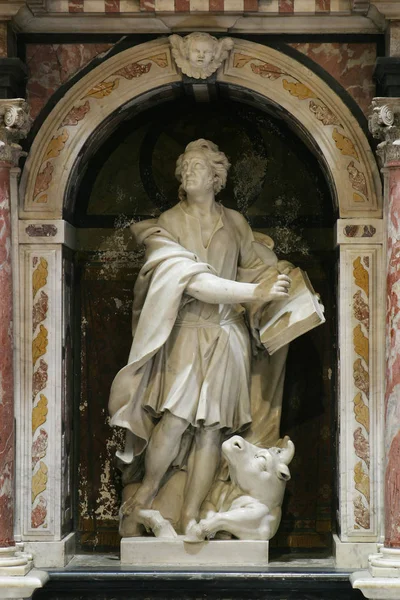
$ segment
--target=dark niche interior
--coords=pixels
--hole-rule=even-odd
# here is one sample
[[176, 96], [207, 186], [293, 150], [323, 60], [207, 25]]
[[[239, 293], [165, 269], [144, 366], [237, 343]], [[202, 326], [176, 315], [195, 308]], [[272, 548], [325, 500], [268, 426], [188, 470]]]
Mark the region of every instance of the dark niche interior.
[[109, 390], [114, 376], [126, 363], [131, 343], [131, 308], [134, 282], [142, 263], [143, 250], [134, 246], [128, 228], [132, 221], [154, 217], [177, 202], [178, 183], [174, 176], [176, 159], [190, 141], [202, 137], [213, 140], [227, 155], [231, 163], [227, 187], [217, 196], [220, 202], [243, 213], [253, 228], [267, 233], [275, 240], [275, 253], [307, 271], [325, 306], [326, 324], [291, 343], [287, 364], [281, 427], [281, 434], [290, 436], [296, 446], [296, 455], [291, 464], [292, 479], [287, 486], [280, 529], [270, 543], [272, 556], [288, 552], [330, 552], [335, 492], [335, 390], [336, 356], [335, 256], [333, 240], [334, 209], [331, 194], [318, 159], [284, 121], [254, 107], [228, 101], [203, 104], [186, 99], [159, 105], [123, 123], [89, 161], [78, 193], [74, 218], [78, 233], [78, 249], [75, 262], [78, 294], [75, 368], [77, 383], [75, 418], [76, 495], [75, 518], [82, 551], [118, 551], [118, 515], [121, 493], [121, 480], [114, 458], [116, 449], [123, 445], [123, 431], [109, 427], [107, 408]]

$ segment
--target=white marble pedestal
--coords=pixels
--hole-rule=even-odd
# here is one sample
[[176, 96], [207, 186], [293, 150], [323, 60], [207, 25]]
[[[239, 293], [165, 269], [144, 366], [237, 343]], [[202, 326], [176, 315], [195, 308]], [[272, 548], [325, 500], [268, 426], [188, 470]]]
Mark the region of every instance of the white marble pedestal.
[[186, 567], [190, 566], [203, 567], [265, 567], [268, 563], [268, 555], [269, 543], [265, 541], [214, 540], [197, 543], [188, 543], [183, 541], [183, 535], [175, 539], [166, 539], [146, 537], [121, 538], [121, 565], [156, 567]]

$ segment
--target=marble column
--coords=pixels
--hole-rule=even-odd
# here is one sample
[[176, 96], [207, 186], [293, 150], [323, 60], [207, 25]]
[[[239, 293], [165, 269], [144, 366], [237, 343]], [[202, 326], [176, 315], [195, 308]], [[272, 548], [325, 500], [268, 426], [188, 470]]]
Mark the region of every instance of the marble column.
[[400, 98], [376, 98], [373, 102], [373, 109], [369, 124], [371, 132], [375, 138], [381, 140], [377, 148], [377, 153], [383, 168], [384, 182], [386, 239], [387, 256], [386, 271], [386, 354], [385, 373], [386, 385], [384, 402], [385, 424], [384, 440], [385, 448], [385, 464], [384, 468], [385, 488], [385, 519], [384, 542], [378, 554], [369, 557], [369, 571], [354, 573], [351, 577], [353, 587], [360, 589], [366, 597], [376, 600], [400, 598]]
[[48, 573], [33, 568], [32, 556], [24, 552], [21, 544], [14, 544], [14, 467], [15, 445], [14, 412], [13, 301], [13, 279], [11, 255], [12, 242], [11, 221], [11, 169], [17, 166], [20, 158], [24, 153], [18, 142], [27, 135], [31, 122], [28, 112], [28, 104], [22, 99], [0, 100], [0, 598], [30, 598], [35, 590], [43, 586], [49, 578]]
[[[11, 252], [12, 241], [11, 236], [10, 173], [10, 169], [18, 165], [18, 160], [24, 154], [18, 142], [29, 132], [30, 120], [26, 102], [20, 98], [15, 100], [0, 100], [0, 350], [0, 516], [0, 570], [14, 566], [21, 567], [21, 557], [19, 551], [14, 545], [13, 529], [14, 501], [14, 404], [13, 348], [13, 286]], [[22, 569], [18, 569], [19, 575]]]
[[11, 247], [10, 196], [9, 173], [10, 164], [1, 160], [0, 165], [0, 305], [0, 446], [0, 548], [13, 546], [13, 503], [14, 439], [13, 381], [13, 342], [12, 319], [12, 280]]

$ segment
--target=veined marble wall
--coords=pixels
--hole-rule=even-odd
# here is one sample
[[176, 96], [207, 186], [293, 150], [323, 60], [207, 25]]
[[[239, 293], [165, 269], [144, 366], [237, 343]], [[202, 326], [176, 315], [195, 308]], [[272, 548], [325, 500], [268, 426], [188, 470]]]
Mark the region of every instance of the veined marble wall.
[[[46, 44], [27, 43], [26, 48], [26, 60], [28, 68], [27, 97], [31, 110], [31, 115], [35, 118], [58, 88], [88, 64], [94, 58], [106, 52], [113, 46], [109, 43], [82, 43]], [[354, 99], [366, 115], [375, 93], [375, 87], [372, 77], [377, 54], [376, 43], [370, 42], [364, 43], [343, 43], [326, 41], [322, 43], [310, 42], [292, 43], [288, 45], [306, 55], [333, 76]]]
[[366, 115], [375, 93], [375, 85], [372, 78], [377, 55], [376, 43], [343, 43], [326, 41], [322, 43], [308, 42], [288, 44], [306, 55], [333, 76], [354, 99]]

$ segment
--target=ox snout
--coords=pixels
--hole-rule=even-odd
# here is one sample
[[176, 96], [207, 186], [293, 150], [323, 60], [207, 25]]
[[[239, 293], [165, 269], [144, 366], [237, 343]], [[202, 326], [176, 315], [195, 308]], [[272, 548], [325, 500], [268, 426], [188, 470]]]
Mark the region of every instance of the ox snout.
[[237, 455], [244, 452], [246, 448], [246, 443], [244, 439], [237, 435], [226, 441], [222, 444], [222, 451], [225, 457], [229, 460], [229, 457], [232, 457], [233, 455]]
[[230, 440], [232, 448], [233, 449], [237, 451], [242, 451], [244, 448], [245, 443], [243, 439], [239, 436], [235, 436]]

